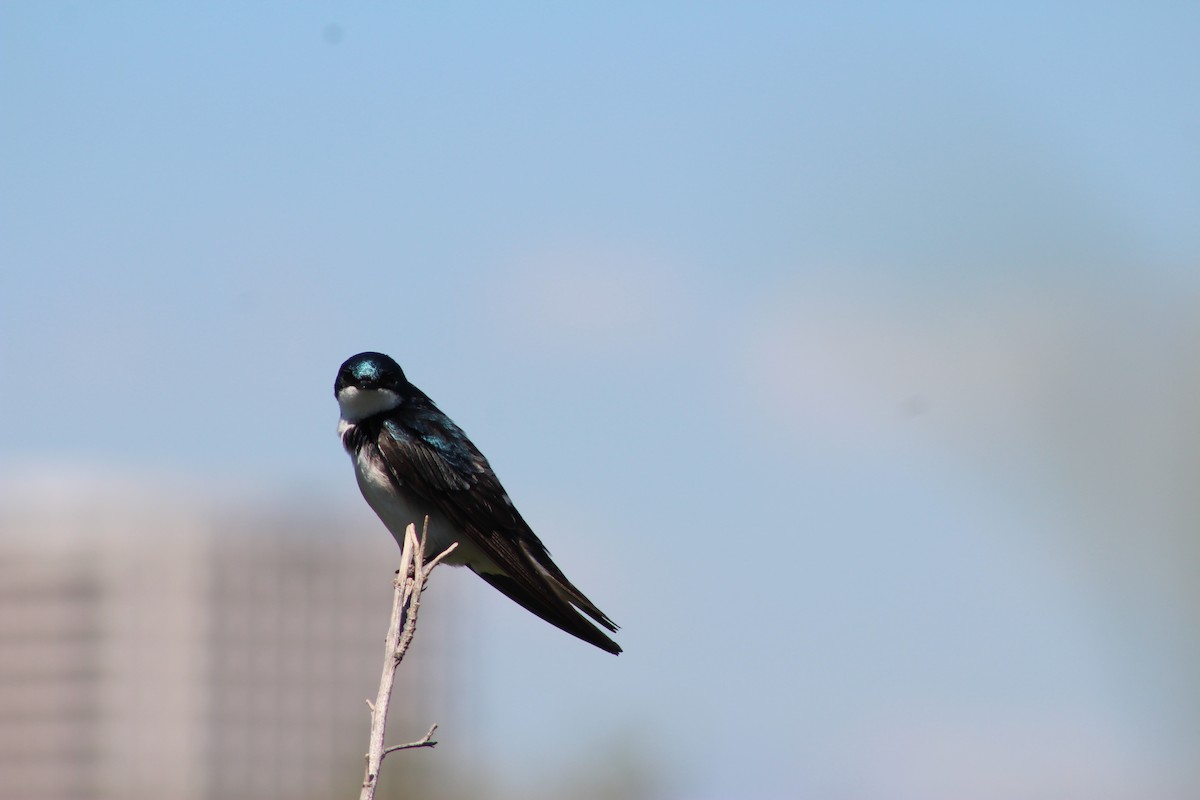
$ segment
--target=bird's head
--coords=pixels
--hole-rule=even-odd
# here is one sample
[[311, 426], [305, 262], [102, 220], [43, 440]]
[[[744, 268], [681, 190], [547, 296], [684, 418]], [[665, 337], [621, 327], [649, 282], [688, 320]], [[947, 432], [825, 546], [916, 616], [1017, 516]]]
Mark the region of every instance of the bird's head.
[[408, 383], [400, 366], [389, 356], [376, 352], [363, 352], [349, 358], [340, 367], [334, 387], [342, 418], [350, 422], [355, 422], [378, 413], [394, 409], [402, 402], [404, 390]]

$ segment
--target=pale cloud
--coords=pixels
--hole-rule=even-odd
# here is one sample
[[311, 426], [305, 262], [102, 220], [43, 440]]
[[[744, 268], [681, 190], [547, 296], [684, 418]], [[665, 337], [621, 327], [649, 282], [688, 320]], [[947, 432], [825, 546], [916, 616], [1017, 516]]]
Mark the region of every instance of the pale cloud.
[[635, 354], [679, 343], [692, 311], [691, 291], [684, 275], [668, 256], [639, 249], [575, 244], [540, 247], [514, 259], [512, 267], [503, 272], [492, 303], [498, 328], [526, 344], [540, 348], [572, 347], [607, 353]]
[[849, 444], [871, 442], [910, 416], [928, 416], [940, 425], [987, 439], [1006, 436], [1025, 425], [1042, 400], [1040, 394], [1046, 378], [1071, 343], [1072, 309], [1024, 295], [993, 299], [984, 304], [946, 308], [919, 307], [848, 290], [797, 287], [780, 293], [748, 324], [744, 358], [749, 395], [786, 428], [806, 436], [833, 436]]
[[[1087, 593], [1096, 626], [1117, 669], [1131, 677], [1121, 700], [1161, 726], [1194, 726], [1200, 712], [1195, 675], [1200, 674], [1200, 652], [1196, 533], [1200, 511], [1194, 486], [1200, 457], [1197, 412], [1200, 391], [1195, 316], [1191, 300], [1045, 290], [1027, 285], [1007, 293], [947, 298], [940, 304], [895, 300], [864, 291], [807, 287], [786, 292], [751, 326], [745, 347], [746, 402], [769, 417], [768, 433], [844, 449], [872, 464], [890, 449], [908, 469], [960, 469], [977, 489], [1017, 516], [1044, 522], [1047, 533], [1013, 530], [1013, 544], [1035, 543], [1037, 556], [1060, 559], [1065, 580]], [[1116, 798], [1173, 796], [1134, 791], [1139, 782], [1101, 771], [1093, 794], [1080, 766], [1057, 784], [1067, 788], [1074, 773], [1084, 787], [1074, 794], [1049, 792], [1045, 796]], [[1101, 752], [1094, 758], [1110, 771], [1116, 763]], [[950, 790], [924, 797], [972, 797]], [[981, 797], [1043, 796], [1005, 792]], [[1004, 757], [1020, 763], [1020, 748]], [[934, 765], [939, 755], [917, 754]], [[1048, 780], [1058, 774], [1043, 764]], [[1094, 757], [1078, 756], [1084, 766]]]

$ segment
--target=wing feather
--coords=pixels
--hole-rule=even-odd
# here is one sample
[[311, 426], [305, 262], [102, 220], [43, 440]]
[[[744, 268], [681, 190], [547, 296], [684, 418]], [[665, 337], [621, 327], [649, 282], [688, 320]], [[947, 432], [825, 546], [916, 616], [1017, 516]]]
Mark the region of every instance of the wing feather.
[[463, 533], [504, 572], [500, 577], [480, 573], [489, 583], [526, 608], [564, 630], [614, 653], [621, 649], [591, 625], [579, 612], [581, 611], [612, 632], [618, 627], [570, 582], [549, 556], [547, 549], [515, 508], [487, 461], [465, 434], [423, 395], [407, 403], [402, 416], [394, 415], [382, 423], [376, 442], [397, 486], [425, 500]]

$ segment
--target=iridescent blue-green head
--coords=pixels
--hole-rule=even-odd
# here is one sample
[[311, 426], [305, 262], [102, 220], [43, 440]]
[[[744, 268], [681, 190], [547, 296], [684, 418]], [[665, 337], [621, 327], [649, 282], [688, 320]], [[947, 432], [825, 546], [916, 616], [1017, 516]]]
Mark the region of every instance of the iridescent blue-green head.
[[389, 356], [376, 352], [363, 352], [349, 358], [341, 365], [334, 386], [335, 396], [340, 406], [342, 418], [354, 422], [378, 413], [394, 409], [401, 403], [408, 383], [400, 366]]

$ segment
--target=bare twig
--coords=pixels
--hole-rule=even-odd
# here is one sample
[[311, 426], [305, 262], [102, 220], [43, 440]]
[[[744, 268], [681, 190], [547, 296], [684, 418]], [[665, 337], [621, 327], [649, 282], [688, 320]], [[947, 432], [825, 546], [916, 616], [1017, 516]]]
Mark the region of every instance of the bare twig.
[[433, 725], [422, 739], [410, 743], [384, 748], [384, 739], [388, 709], [396, 670], [408, 649], [415, 633], [421, 594], [432, 570], [455, 548], [455, 543], [427, 563], [424, 559], [424, 549], [428, 523], [427, 518], [420, 542], [416, 538], [415, 526], [411, 524], [406, 529], [402, 551], [401, 566], [396, 578], [392, 612], [385, 644], [385, 659], [377, 698], [373, 704], [368, 699], [367, 704], [371, 711], [371, 730], [360, 800], [373, 800], [383, 759], [389, 753], [401, 750], [435, 746], [432, 736], [437, 726]]
[[437, 728], [437, 724], [433, 724], [427, 732], [424, 737], [417, 741], [404, 744], [387, 747], [383, 752], [383, 756], [396, 751], [402, 750], [436, 746], [437, 742], [432, 740], [432, 737]]

